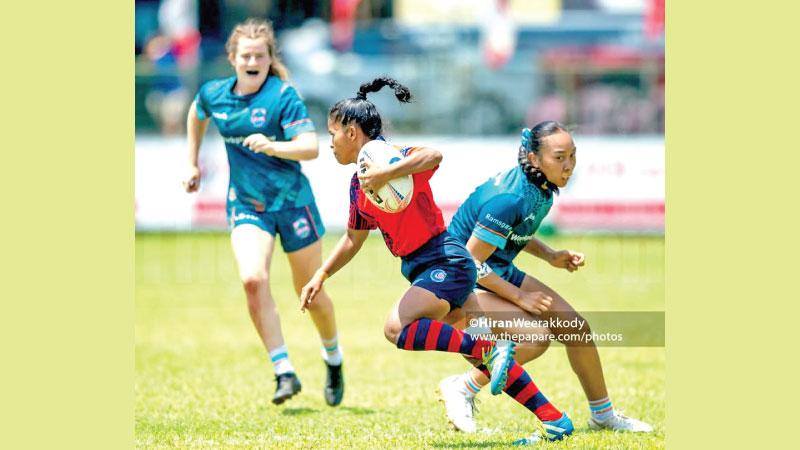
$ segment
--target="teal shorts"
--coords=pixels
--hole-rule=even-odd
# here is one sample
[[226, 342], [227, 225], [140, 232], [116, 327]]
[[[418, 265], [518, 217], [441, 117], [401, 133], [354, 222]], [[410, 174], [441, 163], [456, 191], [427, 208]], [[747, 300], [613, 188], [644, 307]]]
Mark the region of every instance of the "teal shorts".
[[[494, 260], [490, 257], [487, 261], [493, 272], [503, 279], [517, 287], [520, 289], [525, 279], [526, 273], [519, 269], [513, 264], [504, 264], [496, 260]], [[490, 292], [495, 292], [491, 290], [476, 283], [476, 289], [478, 289]]]
[[287, 253], [299, 250], [318, 241], [326, 233], [318, 211], [315, 202], [303, 207], [285, 209], [274, 212], [257, 212], [252, 205], [236, 201], [228, 201], [227, 206], [228, 221], [231, 230], [237, 226], [244, 224], [252, 224], [269, 233], [274, 237], [279, 235], [282, 248]]

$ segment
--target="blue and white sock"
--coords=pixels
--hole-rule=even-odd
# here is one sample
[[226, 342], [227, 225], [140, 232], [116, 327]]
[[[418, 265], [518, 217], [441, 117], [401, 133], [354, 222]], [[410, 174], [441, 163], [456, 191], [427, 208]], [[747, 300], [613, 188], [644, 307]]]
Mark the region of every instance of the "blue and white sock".
[[322, 356], [326, 363], [333, 366], [337, 366], [342, 364], [343, 354], [339, 345], [338, 344], [338, 335], [334, 335], [331, 339], [322, 339]]
[[589, 404], [592, 417], [598, 422], [604, 422], [613, 417], [614, 413], [613, 407], [610, 398], [606, 397], [601, 399], [595, 400], [590, 400]]
[[472, 370], [468, 370], [468, 371], [461, 375], [460, 378], [461, 384], [462, 382], [461, 390], [465, 395], [473, 397], [477, 395], [481, 391], [482, 386], [477, 383], [472, 374]]
[[287, 345], [283, 345], [268, 352], [275, 371], [276, 376], [291, 372], [296, 372], [289, 359]]

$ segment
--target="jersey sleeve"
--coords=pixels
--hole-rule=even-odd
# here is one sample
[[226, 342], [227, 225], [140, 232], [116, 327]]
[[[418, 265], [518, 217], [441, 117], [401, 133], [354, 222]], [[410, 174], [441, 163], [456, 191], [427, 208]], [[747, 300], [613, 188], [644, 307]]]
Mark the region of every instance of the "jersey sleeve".
[[[438, 163], [436, 166], [430, 169], [420, 172], [413, 174], [414, 181], [415, 183], [420, 182], [420, 183], [429, 181], [430, 179], [439, 167]], [[406, 157], [422, 147], [404, 147], [400, 149], [400, 150], [404, 157]]]
[[358, 206], [358, 193], [360, 186], [357, 174], [354, 174], [350, 184], [350, 204], [348, 224], [348, 229], [361, 230], [372, 230], [377, 228], [377, 223], [375, 219], [365, 214]]
[[492, 198], [481, 207], [478, 215], [478, 219], [472, 231], [472, 235], [485, 242], [495, 246], [500, 249], [504, 249], [507, 241], [520, 218], [521, 204], [522, 199], [515, 195], [507, 194], [502, 194]]
[[308, 115], [306, 107], [295, 88], [287, 84], [282, 90], [280, 100], [280, 124], [287, 139], [290, 139], [304, 132], [314, 131], [315, 127]]
[[210, 114], [206, 96], [207, 88], [207, 84], [204, 84], [199, 90], [194, 99], [196, 106], [196, 115], [199, 120], [205, 120], [209, 118]]

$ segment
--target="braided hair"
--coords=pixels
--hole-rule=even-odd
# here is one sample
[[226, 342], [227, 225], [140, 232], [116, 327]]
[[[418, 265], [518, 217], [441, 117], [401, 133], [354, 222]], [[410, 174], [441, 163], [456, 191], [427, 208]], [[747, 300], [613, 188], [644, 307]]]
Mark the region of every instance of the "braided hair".
[[542, 142], [545, 137], [561, 132], [568, 132], [567, 128], [562, 124], [556, 121], [545, 121], [535, 125], [532, 129], [526, 128], [522, 130], [521, 143], [518, 155], [518, 161], [529, 182], [534, 185], [539, 187], [544, 191], [551, 194], [560, 192], [558, 187], [554, 184], [547, 180], [545, 174], [531, 164], [528, 158], [529, 153], [535, 153], [538, 157]]
[[382, 119], [374, 104], [366, 99], [368, 93], [380, 91], [385, 86], [389, 86], [394, 90], [395, 96], [400, 102], [409, 103], [412, 97], [408, 88], [392, 78], [383, 76], [361, 85], [355, 97], [341, 100], [331, 107], [328, 114], [330, 118], [344, 125], [355, 122], [370, 139], [377, 139], [382, 133]]

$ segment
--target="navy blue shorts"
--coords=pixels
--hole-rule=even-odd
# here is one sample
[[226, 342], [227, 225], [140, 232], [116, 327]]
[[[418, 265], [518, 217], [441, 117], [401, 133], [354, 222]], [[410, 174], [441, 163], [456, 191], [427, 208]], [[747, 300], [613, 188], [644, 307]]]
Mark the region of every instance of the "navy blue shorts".
[[289, 208], [274, 212], [256, 212], [254, 206], [238, 201], [228, 201], [227, 206], [228, 219], [231, 230], [241, 224], [253, 224], [274, 236], [280, 235], [280, 240], [283, 250], [288, 253], [301, 249], [319, 240], [326, 232], [315, 203], [300, 208]]
[[477, 280], [477, 271], [472, 257], [463, 244], [454, 238], [446, 231], [441, 234], [432, 238], [421, 247], [410, 254], [402, 258], [401, 273], [414, 286], [423, 288], [431, 292], [439, 298], [450, 303], [451, 309], [462, 307], [468, 297], [472, 292]]

